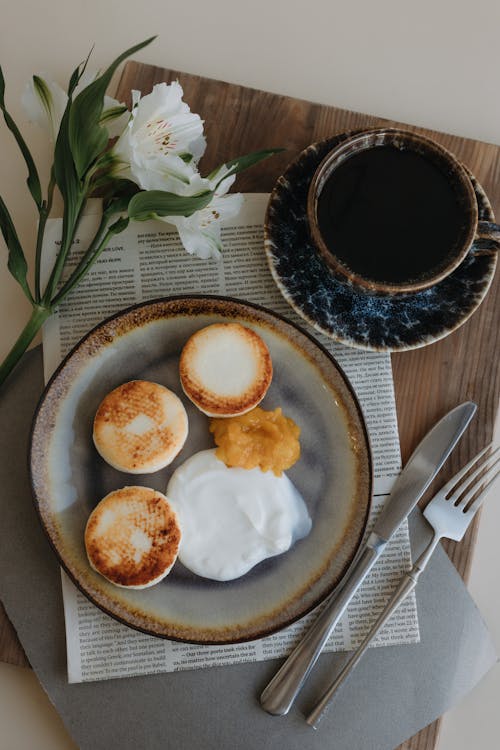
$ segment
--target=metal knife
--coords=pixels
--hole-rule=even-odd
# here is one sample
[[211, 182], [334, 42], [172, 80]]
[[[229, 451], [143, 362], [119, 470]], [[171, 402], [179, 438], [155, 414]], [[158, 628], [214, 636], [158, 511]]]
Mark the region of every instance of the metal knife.
[[411, 456], [395, 483], [391, 493], [362, 550], [348, 572], [341, 586], [327, 598], [326, 604], [312, 626], [261, 694], [260, 701], [264, 710], [273, 715], [283, 715], [288, 712], [312, 669], [326, 642], [356, 591], [384, 549], [388, 541], [422, 496], [448, 457], [470, 422], [477, 408], [473, 402], [465, 402], [446, 414], [424, 437]]

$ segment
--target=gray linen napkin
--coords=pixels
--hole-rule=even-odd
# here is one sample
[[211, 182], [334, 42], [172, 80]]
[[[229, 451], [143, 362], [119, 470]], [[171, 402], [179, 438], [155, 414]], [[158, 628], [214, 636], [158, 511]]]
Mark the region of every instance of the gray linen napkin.
[[[496, 657], [490, 637], [478, 611], [445, 553], [439, 548], [417, 589], [421, 641], [418, 645], [372, 648], [337, 698], [316, 732], [304, 724], [303, 717], [346, 655], [324, 654], [290, 715], [280, 718], [269, 716], [259, 708], [258, 695], [279, 666], [276, 661], [72, 685], [67, 684], [64, 628], [59, 566], [40, 525], [31, 498], [27, 466], [27, 453], [32, 415], [43, 386], [41, 348], [29, 352], [0, 394], [0, 571], [0, 596], [35, 672], [81, 750], [160, 750], [235, 750], [269, 750], [281, 747], [290, 750], [391, 750], [439, 716], [469, 691], [494, 664]], [[418, 510], [413, 514], [410, 524], [414, 554], [427, 542], [429, 532]]]

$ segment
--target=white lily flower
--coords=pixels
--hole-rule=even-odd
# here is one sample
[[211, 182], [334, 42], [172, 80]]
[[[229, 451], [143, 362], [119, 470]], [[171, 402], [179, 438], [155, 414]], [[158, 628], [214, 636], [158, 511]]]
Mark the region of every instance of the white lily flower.
[[[56, 141], [60, 125], [68, 100], [67, 94], [59, 84], [47, 78], [43, 75], [37, 75], [28, 83], [22, 96], [22, 103], [29, 120], [48, 130], [51, 141]], [[130, 116], [128, 111], [116, 117], [111, 116], [116, 107], [121, 109], [125, 106], [109, 96], [105, 96], [102, 117], [109, 134], [110, 138], [119, 136], [126, 126]], [[84, 72], [73, 94], [73, 99], [97, 77], [98, 73], [92, 73]]]
[[[161, 217], [162, 220], [176, 226], [182, 243], [187, 252], [202, 259], [214, 258], [219, 259], [221, 252], [221, 223], [225, 220], [237, 215], [241, 208], [243, 201], [243, 194], [226, 194], [235, 179], [234, 174], [228, 178], [223, 180], [216, 190], [215, 194], [209, 205], [187, 217], [179, 216]], [[209, 180], [200, 178], [204, 183], [208, 183], [213, 188], [228, 169], [224, 166]]]
[[162, 83], [155, 85], [151, 93], [143, 97], [137, 92], [133, 92], [134, 107], [127, 127], [113, 149], [113, 154], [119, 163], [116, 170], [122, 176], [127, 177], [146, 190], [163, 190], [182, 195], [191, 195], [196, 191], [198, 182], [196, 167], [198, 161], [204, 153], [206, 142], [203, 135], [203, 122], [197, 114], [191, 112], [189, 106], [182, 101], [183, 91], [178, 81], [170, 84]]

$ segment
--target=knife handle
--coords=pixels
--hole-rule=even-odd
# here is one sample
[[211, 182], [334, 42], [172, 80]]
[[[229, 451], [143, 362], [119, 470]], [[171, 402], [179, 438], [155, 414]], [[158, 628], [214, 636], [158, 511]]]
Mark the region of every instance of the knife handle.
[[316, 662], [326, 642], [358, 588], [380, 554], [386, 543], [372, 533], [363, 552], [355, 563], [340, 591], [329, 598], [326, 605], [304, 637], [295, 648], [262, 693], [260, 699], [262, 707], [269, 713], [275, 715], [283, 715], [288, 712]]
[[314, 708], [306, 718], [306, 722], [312, 727], [316, 729], [329, 704], [334, 696], [357, 665], [375, 637], [417, 584], [417, 578], [413, 576], [413, 570], [403, 576], [391, 599], [382, 612], [359, 647], [351, 656], [340, 672], [318, 701]]

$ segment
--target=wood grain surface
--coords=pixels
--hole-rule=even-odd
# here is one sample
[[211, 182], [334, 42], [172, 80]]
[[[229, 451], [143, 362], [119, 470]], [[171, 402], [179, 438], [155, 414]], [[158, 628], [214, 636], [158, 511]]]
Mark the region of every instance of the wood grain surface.
[[[236, 189], [242, 192], [269, 192], [278, 177], [297, 154], [311, 143], [343, 131], [383, 125], [402, 126], [433, 138], [454, 152], [472, 171], [486, 190], [496, 216], [500, 216], [500, 147], [370, 116], [170, 70], [129, 62], [124, 69], [118, 88], [117, 99], [130, 103], [130, 91], [135, 88], [147, 94], [156, 82], [179, 80], [192, 110], [199, 113], [204, 120], [208, 147], [200, 166], [203, 174], [230, 158], [258, 149], [280, 147], [286, 150], [238, 177]], [[422, 349], [392, 355], [392, 359], [403, 464], [421, 438], [437, 419], [458, 403], [471, 399], [478, 404], [478, 414], [440, 475], [439, 484], [445, 480], [492, 438], [500, 391], [500, 371], [498, 359], [500, 322], [499, 270], [487, 297], [477, 312], [459, 329], [445, 339]], [[445, 543], [447, 552], [462, 577], [467, 581], [479, 519], [476, 520], [461, 543]], [[0, 660], [27, 666], [26, 657], [4, 612], [0, 609]], [[402, 745], [400, 750], [433, 750], [438, 740], [439, 722], [435, 722]], [[425, 497], [430, 497], [438, 483], [434, 483]]]

